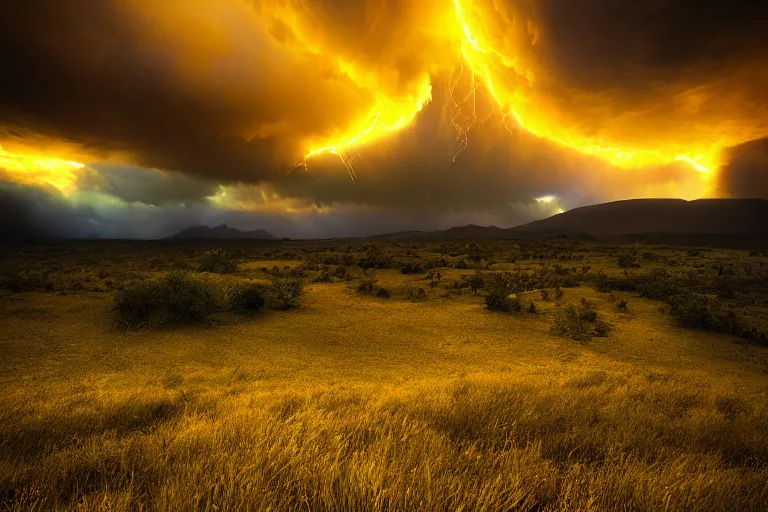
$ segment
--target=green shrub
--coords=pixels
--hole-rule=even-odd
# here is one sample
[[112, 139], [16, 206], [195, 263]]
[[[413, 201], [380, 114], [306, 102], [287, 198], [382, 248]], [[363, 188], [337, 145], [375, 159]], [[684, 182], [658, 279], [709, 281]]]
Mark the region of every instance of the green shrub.
[[204, 253], [200, 260], [199, 268], [200, 272], [230, 273], [237, 271], [237, 263], [233, 260], [231, 256], [222, 249], [212, 249]]
[[210, 285], [192, 278], [181, 272], [172, 272], [159, 279], [140, 283], [117, 293], [115, 307], [118, 324], [124, 327], [156, 327], [172, 324], [202, 321], [217, 308], [215, 289]]
[[623, 300], [618, 303], [617, 307], [619, 311], [626, 312], [628, 311], [628, 305], [626, 300]]
[[480, 271], [476, 271], [467, 281], [471, 290], [475, 294], [477, 294], [478, 290], [482, 288], [485, 284], [484, 274]]
[[230, 307], [235, 311], [260, 311], [266, 306], [266, 300], [267, 288], [265, 285], [253, 283], [242, 283], [230, 287], [228, 291], [228, 296]]
[[299, 279], [281, 278], [277, 278], [272, 281], [270, 290], [275, 300], [273, 307], [284, 310], [299, 307], [299, 298], [303, 291], [303, 284]]
[[0, 286], [10, 292], [17, 293], [34, 290], [37, 284], [32, 280], [18, 272], [6, 271], [0, 278]]
[[671, 308], [671, 313], [677, 316], [678, 322], [682, 327], [708, 330], [716, 332], [738, 333], [740, 326], [738, 319], [734, 311], [722, 309], [716, 302], [706, 297], [688, 293], [684, 293], [667, 298]]
[[331, 282], [331, 276], [326, 268], [323, 268], [319, 275], [314, 278], [312, 282], [322, 283], [326, 283]]
[[593, 323], [597, 321], [597, 313], [591, 303], [586, 300], [587, 299], [582, 298], [581, 305], [578, 310], [579, 318], [583, 321]]
[[536, 307], [534, 302], [530, 302], [530, 304], [528, 310], [529, 313], [536, 313]]
[[379, 288], [376, 294], [377, 297], [382, 298], [390, 298], [390, 292], [385, 288]]
[[505, 272], [503, 273], [491, 273], [486, 276], [484, 288], [487, 293], [485, 299], [487, 309], [495, 311], [502, 311], [506, 312], [515, 311], [520, 311], [523, 307], [518, 297], [512, 295], [517, 292], [514, 286], [514, 282], [510, 273]]
[[556, 313], [551, 330], [552, 333], [559, 336], [582, 342], [589, 341], [592, 336], [603, 337], [607, 337], [610, 333], [612, 329], [610, 325], [603, 321], [598, 319], [597, 314], [592, 305], [586, 300], [582, 299], [582, 303], [578, 308], [572, 305]]
[[585, 321], [581, 317], [579, 313], [572, 304], [567, 307], [557, 312], [555, 316], [551, 330], [552, 334], [571, 339], [575, 341], [587, 341], [591, 339], [590, 329]]
[[629, 251], [621, 254], [618, 259], [618, 266], [621, 268], [636, 268], [640, 266], [637, 262], [637, 251]]
[[407, 262], [401, 269], [401, 274], [422, 274], [424, 271], [420, 264], [416, 262]]
[[410, 286], [406, 288], [406, 295], [409, 300], [417, 300], [425, 297], [426, 293], [424, 289]]
[[358, 284], [357, 291], [364, 294], [372, 294], [375, 289], [375, 284], [376, 280], [372, 279], [364, 279]]
[[609, 324], [601, 320], [597, 320], [593, 328], [592, 334], [597, 337], [607, 337], [611, 334], [612, 329]]

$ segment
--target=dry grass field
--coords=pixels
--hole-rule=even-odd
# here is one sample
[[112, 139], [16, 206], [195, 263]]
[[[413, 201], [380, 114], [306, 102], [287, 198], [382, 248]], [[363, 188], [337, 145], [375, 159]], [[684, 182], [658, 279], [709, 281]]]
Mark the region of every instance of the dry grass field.
[[[477, 246], [383, 243], [380, 249], [340, 243], [334, 247], [294, 244], [230, 248], [237, 268], [225, 273], [199, 271], [200, 247], [103, 245], [9, 248], [1, 254], [6, 284], [0, 302], [0, 510], [76, 510], [471, 511], [661, 511], [768, 510], [768, 349], [749, 339], [713, 329], [686, 329], [667, 303], [646, 298], [634, 290], [596, 291], [598, 280], [628, 278], [662, 268], [683, 279], [715, 279], [725, 273], [739, 288], [720, 295], [746, 321], [760, 321], [765, 309], [763, 254], [654, 248], [628, 271], [621, 267], [622, 249], [492, 246], [492, 254], [475, 254]], [[220, 306], [202, 321], [148, 328], [126, 328], [115, 322], [116, 295], [179, 268], [212, 289], [225, 291], [233, 282], [269, 283], [275, 274], [293, 274], [305, 284], [297, 309], [270, 308], [247, 315]], [[515, 290], [523, 309], [506, 312], [486, 309], [486, 289], [474, 293], [465, 285], [476, 272], [539, 271], [559, 266], [579, 280], [569, 286]], [[552, 333], [553, 322], [559, 311], [585, 301], [610, 328], [610, 335], [579, 342]], [[437, 265], [403, 274], [398, 265], [442, 257]], [[396, 263], [361, 270], [380, 251], [392, 255]], [[359, 290], [372, 277], [374, 290]], [[344, 278], [333, 274], [344, 265]]]

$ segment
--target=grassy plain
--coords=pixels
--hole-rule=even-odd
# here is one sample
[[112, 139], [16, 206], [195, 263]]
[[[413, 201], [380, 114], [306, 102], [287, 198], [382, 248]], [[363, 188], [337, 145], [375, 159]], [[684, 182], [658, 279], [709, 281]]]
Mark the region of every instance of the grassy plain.
[[[127, 244], [10, 248], [2, 252], [6, 289], [0, 296], [0, 506], [9, 510], [405, 510], [655, 511], [768, 510], [768, 349], [729, 334], [682, 328], [665, 303], [644, 298], [634, 291], [597, 292], [591, 279], [594, 275], [627, 276], [616, 264], [624, 249], [488, 243], [484, 249], [460, 243], [341, 243], [238, 246], [229, 249], [239, 266], [233, 274], [197, 273], [202, 247]], [[114, 326], [115, 291], [179, 268], [216, 287], [246, 280], [269, 282], [272, 273], [290, 273], [289, 266], [306, 284], [299, 309], [242, 314], [221, 309], [206, 322], [130, 331]], [[463, 283], [477, 271], [538, 270], [558, 266], [572, 267], [564, 274], [580, 281], [543, 301], [539, 288], [520, 292], [523, 311], [508, 313], [486, 310], [483, 289], [474, 295]], [[691, 251], [649, 247], [635, 274], [666, 267], [676, 274], [722, 275], [722, 264], [746, 276], [745, 261], [753, 284], [762, 278], [764, 255], [732, 251]], [[555, 312], [584, 298], [612, 328], [611, 335], [580, 343], [550, 334]], [[741, 290], [724, 294], [760, 319], [765, 303]], [[358, 291], [359, 284], [371, 277], [390, 292], [390, 299]], [[364, 271], [357, 265], [383, 253], [393, 256], [390, 264]], [[435, 268], [404, 275], [398, 265], [440, 260]], [[341, 258], [349, 276], [316, 283], [324, 268], [334, 272]], [[440, 281], [425, 277], [440, 271]], [[616, 305], [626, 299], [626, 312]]]

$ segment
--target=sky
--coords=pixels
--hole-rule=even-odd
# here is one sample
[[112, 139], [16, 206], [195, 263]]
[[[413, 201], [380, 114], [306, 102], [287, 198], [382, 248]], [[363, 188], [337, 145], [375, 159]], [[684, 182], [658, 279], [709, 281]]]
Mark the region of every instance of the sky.
[[72, 0], [36, 0], [0, 4], [0, 52], [5, 56], [0, 87], [0, 237], [159, 238], [193, 225], [227, 225], [241, 229], [265, 229], [280, 237], [309, 238], [360, 236], [408, 230], [436, 230], [469, 223], [510, 227], [584, 205], [638, 197], [768, 197], [768, 17], [768, 3], [696, 0], [283, 0]]

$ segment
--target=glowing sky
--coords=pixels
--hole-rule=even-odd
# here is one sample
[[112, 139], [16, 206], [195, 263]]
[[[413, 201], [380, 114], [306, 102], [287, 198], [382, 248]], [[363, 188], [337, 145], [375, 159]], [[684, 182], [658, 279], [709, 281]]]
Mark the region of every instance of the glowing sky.
[[492, 223], [509, 226], [593, 202], [634, 197], [703, 197], [765, 194], [765, 146], [760, 140], [768, 136], [768, 6], [685, 0], [423, 0], [197, 0], [70, 2], [41, 0], [33, 2], [8, 2], [0, 8], [0, 49], [16, 57], [3, 65], [0, 104], [0, 196], [39, 213], [38, 225], [51, 210], [78, 226], [66, 235], [158, 236], [184, 225], [230, 219], [285, 232], [286, 236], [324, 236], [449, 227], [450, 223]]

